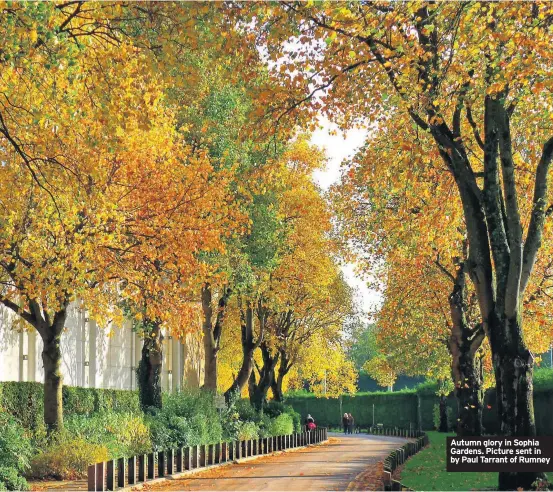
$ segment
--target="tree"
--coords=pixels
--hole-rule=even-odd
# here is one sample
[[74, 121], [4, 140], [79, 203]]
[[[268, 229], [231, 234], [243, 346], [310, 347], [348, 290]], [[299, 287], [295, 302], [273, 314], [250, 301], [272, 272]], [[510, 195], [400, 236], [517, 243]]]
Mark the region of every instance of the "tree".
[[[530, 3], [523, 8], [514, 4], [438, 4], [428, 3], [396, 4], [390, 7], [367, 3], [352, 5], [346, 3], [317, 5], [288, 2], [281, 4], [276, 15], [259, 15], [257, 28], [268, 26], [263, 32], [270, 59], [279, 60], [292, 34], [308, 49], [298, 49], [296, 57], [288, 57], [278, 68], [288, 90], [282, 98], [275, 97], [269, 110], [287, 114], [308, 102], [307, 116], [320, 108], [346, 125], [361, 119], [374, 122], [392, 117], [397, 128], [413, 124], [417, 130], [429, 134], [448, 174], [452, 176], [462, 204], [469, 246], [469, 275], [473, 279], [485, 333], [490, 342], [498, 397], [498, 414], [502, 433], [509, 435], [535, 435], [532, 396], [532, 378], [533, 358], [524, 339], [522, 318], [524, 297], [541, 244], [548, 199], [548, 173], [553, 153], [553, 144], [546, 125], [549, 94], [543, 90], [551, 73], [550, 26], [551, 5]], [[535, 473], [500, 473], [500, 489], [528, 488], [537, 477]], [[367, 86], [372, 89], [370, 98], [365, 97]]]
[[[120, 292], [112, 285], [125, 278], [125, 296], [138, 297], [128, 281], [132, 266], [154, 260], [168, 234], [154, 235], [165, 230], [163, 223], [187, 205], [188, 171], [196, 170], [199, 184], [212, 179], [204, 157], [182, 142], [182, 136], [176, 129], [174, 107], [166, 104], [167, 88], [175, 73], [174, 61], [181, 50], [173, 41], [189, 40], [197, 34], [189, 24], [195, 9], [177, 9], [168, 19], [164, 6], [149, 5], [145, 8], [115, 3], [98, 4], [81, 2], [65, 4], [22, 4], [0, 7], [2, 37], [5, 41], [0, 62], [3, 72], [0, 123], [3, 213], [1, 217], [2, 283], [1, 302], [34, 327], [42, 338], [45, 375], [44, 420], [50, 431], [63, 426], [60, 341], [70, 301], [82, 299], [100, 323], [121, 318], [117, 308]], [[193, 248], [169, 268], [176, 270], [184, 266], [184, 261], [197, 253]], [[196, 217], [191, 219], [184, 240], [193, 238]], [[210, 235], [200, 241], [206, 249], [215, 247]], [[160, 52], [157, 42], [170, 48]], [[146, 308], [159, 311], [154, 302]], [[176, 194], [163, 199], [167, 190]]]

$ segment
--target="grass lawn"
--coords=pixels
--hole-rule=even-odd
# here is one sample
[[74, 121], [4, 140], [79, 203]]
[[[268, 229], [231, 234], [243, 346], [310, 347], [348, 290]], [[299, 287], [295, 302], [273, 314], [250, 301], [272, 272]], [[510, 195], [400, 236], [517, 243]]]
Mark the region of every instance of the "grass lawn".
[[417, 491], [437, 490], [446, 491], [464, 491], [488, 489], [493, 489], [497, 487], [497, 473], [446, 472], [446, 437], [456, 435], [434, 432], [427, 432], [430, 442], [429, 446], [408, 460], [401, 473], [401, 481], [403, 485]]
[[[470, 472], [446, 472], [446, 437], [456, 435], [434, 432], [427, 432], [430, 442], [429, 446], [408, 460], [401, 473], [401, 480], [402, 484], [416, 491], [430, 491], [435, 490], [448, 491], [495, 490], [497, 486], [498, 474], [493, 472], [482, 473]], [[553, 482], [553, 474], [547, 473], [548, 479]]]

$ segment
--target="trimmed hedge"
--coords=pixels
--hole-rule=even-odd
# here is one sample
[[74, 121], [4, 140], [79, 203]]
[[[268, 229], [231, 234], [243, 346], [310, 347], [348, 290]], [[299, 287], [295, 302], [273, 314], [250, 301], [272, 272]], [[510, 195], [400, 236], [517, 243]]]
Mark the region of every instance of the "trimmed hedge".
[[[434, 430], [433, 413], [434, 406], [440, 402], [436, 392], [438, 386], [434, 383], [423, 383], [413, 390], [405, 390], [394, 392], [359, 393], [353, 396], [343, 396], [339, 398], [319, 398], [307, 393], [296, 393], [286, 397], [286, 403], [290, 405], [300, 414], [303, 422], [309, 412], [313, 416], [318, 424], [329, 427], [341, 427], [343, 413], [347, 412], [353, 415], [356, 425], [366, 429], [373, 424], [373, 403], [375, 412], [374, 423], [386, 426], [407, 428], [411, 427], [426, 430]], [[537, 435], [553, 435], [553, 420], [550, 413], [553, 408], [553, 369], [537, 369], [534, 378], [534, 406]], [[496, 409], [496, 390], [492, 388], [485, 392], [482, 422], [486, 434], [496, 434], [499, 430]], [[456, 399], [452, 393], [447, 400], [447, 406], [452, 409], [453, 422], [457, 419], [458, 411]]]
[[[373, 423], [373, 403], [374, 405], [374, 424], [381, 423], [385, 426], [416, 427], [418, 422], [417, 411], [417, 395], [415, 391], [406, 390], [404, 391], [387, 393], [383, 392], [360, 394], [353, 396], [343, 396], [339, 398], [318, 398], [314, 396], [291, 397], [286, 399], [286, 403], [290, 405], [305, 419], [308, 413], [312, 414], [319, 425], [330, 427], [341, 426], [343, 413], [349, 412], [354, 416], [356, 425], [362, 427], [370, 427]], [[432, 412], [429, 418], [432, 419]]]
[[[63, 386], [63, 395], [64, 415], [90, 415], [97, 412], [107, 411], [124, 412], [139, 412], [140, 408], [137, 391], [87, 388]], [[36, 382], [1, 382], [0, 387], [0, 408], [12, 415], [26, 428], [33, 430], [41, 426], [43, 412], [43, 384]]]

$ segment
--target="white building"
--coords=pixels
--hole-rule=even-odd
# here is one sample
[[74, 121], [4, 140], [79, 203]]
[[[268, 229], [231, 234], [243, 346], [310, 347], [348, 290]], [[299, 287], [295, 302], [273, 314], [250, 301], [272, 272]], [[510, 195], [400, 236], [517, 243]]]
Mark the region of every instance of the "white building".
[[[141, 357], [142, 339], [132, 331], [130, 321], [119, 327], [100, 328], [94, 321], [88, 319], [86, 311], [74, 303], [69, 308], [65, 331], [62, 336], [62, 369], [64, 385], [116, 389], [136, 389], [136, 368]], [[42, 340], [33, 328], [29, 325], [22, 329], [14, 324], [17, 316], [6, 308], [0, 306], [0, 381], [32, 381], [43, 382], [43, 369], [41, 356]], [[183, 387], [199, 387], [203, 381], [203, 346], [201, 338], [197, 335], [189, 335], [184, 343], [169, 336], [164, 337], [163, 348], [162, 388], [167, 391], [175, 391]]]

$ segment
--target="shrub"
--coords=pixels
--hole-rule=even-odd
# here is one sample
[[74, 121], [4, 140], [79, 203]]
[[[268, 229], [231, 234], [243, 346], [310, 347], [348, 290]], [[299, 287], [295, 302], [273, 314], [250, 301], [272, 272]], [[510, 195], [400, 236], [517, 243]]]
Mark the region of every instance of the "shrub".
[[2, 466], [4, 465], [0, 464], [0, 490], [11, 490], [15, 491], [24, 490], [29, 490], [29, 486], [25, 478], [21, 477], [16, 469], [12, 467]]
[[21, 475], [27, 471], [29, 467], [33, 448], [30, 441], [26, 436], [23, 427], [12, 417], [3, 411], [0, 415], [0, 427], [2, 430], [0, 433], [0, 489], [7, 490], [27, 490], [28, 486], [26, 481]]
[[212, 393], [196, 390], [164, 395], [164, 407], [160, 410], [154, 410], [147, 420], [151, 433], [154, 450], [160, 450], [172, 447], [193, 445], [220, 442], [223, 436], [223, 430], [218, 412], [214, 405]]
[[283, 413], [277, 417], [272, 420], [271, 435], [275, 436], [282, 435], [292, 434], [294, 430], [294, 426], [292, 416], [288, 414]]
[[255, 439], [259, 437], [259, 428], [256, 423], [249, 421], [245, 421], [247, 422], [242, 422], [239, 428], [237, 439], [244, 440]]
[[30, 459], [32, 455], [32, 447], [30, 441], [26, 436], [23, 427], [15, 421], [15, 419], [5, 413], [0, 413], [0, 427], [2, 430], [0, 433], [0, 465], [7, 468], [12, 468], [19, 472], [23, 472], [29, 468]]
[[128, 457], [151, 451], [152, 447], [150, 432], [143, 414], [125, 413], [118, 413], [110, 411], [92, 415], [93, 416], [74, 415], [67, 418], [65, 422], [65, 431], [73, 437], [82, 438], [93, 444], [105, 445], [111, 458]]
[[109, 454], [106, 446], [90, 443], [81, 437], [71, 438], [64, 431], [53, 438], [49, 447], [34, 457], [31, 463], [31, 476], [35, 478], [43, 478], [50, 477], [61, 480], [82, 478], [86, 476], [87, 468], [90, 464], [109, 460]]
[[240, 420], [245, 421], [249, 421], [258, 422], [261, 417], [259, 412], [253, 407], [248, 399], [239, 399], [234, 404], [235, 408], [239, 415]]

